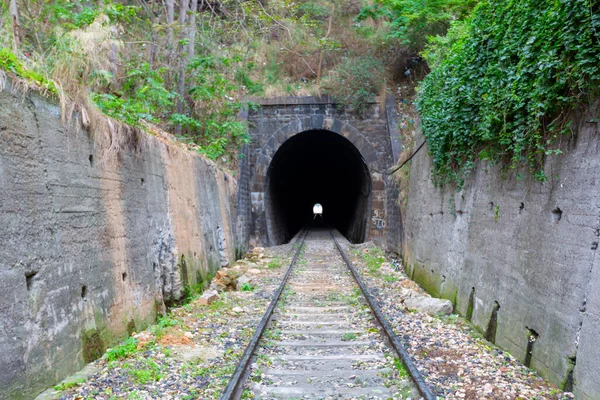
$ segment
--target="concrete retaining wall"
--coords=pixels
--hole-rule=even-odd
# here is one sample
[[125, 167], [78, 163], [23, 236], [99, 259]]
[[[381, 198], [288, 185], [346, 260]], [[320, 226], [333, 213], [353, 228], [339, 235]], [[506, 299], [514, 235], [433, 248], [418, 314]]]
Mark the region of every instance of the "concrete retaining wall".
[[82, 367], [130, 332], [142, 329], [165, 309], [164, 303], [182, 298], [185, 286], [197, 285], [215, 270], [235, 257], [234, 228], [232, 221], [236, 183], [234, 179], [201, 157], [162, 138], [131, 132], [120, 151], [107, 154], [84, 129], [62, 125], [59, 107], [36, 95], [11, 94], [10, 83], [0, 95], [0, 398], [29, 398]]
[[[531, 367], [558, 385], [570, 385], [569, 380], [574, 379], [574, 390], [578, 399], [599, 399], [600, 395], [600, 259], [598, 247], [600, 232], [600, 128], [589, 115], [580, 119], [580, 126], [575, 136], [561, 138], [564, 155], [553, 157], [546, 162], [545, 170], [550, 179], [547, 183], [536, 182], [524, 171], [506, 173], [500, 167], [480, 163], [460, 192], [435, 188], [431, 180], [431, 159], [425, 150], [412, 160], [409, 197], [405, 226], [405, 243], [404, 254], [410, 274], [430, 292], [454, 301], [458, 312], [472, 317], [472, 322], [492, 338], [495, 332], [495, 343], [521, 360], [525, 361], [529, 336], [533, 333], [540, 335], [533, 344]], [[495, 330], [492, 316], [496, 307], [497, 322]], [[517, 179], [518, 172], [526, 178]]]

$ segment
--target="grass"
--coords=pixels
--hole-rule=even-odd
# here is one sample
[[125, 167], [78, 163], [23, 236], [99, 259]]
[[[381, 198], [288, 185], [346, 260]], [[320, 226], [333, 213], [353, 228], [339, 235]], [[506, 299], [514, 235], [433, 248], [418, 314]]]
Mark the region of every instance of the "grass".
[[142, 358], [137, 360], [135, 367], [130, 368], [126, 371], [137, 384], [146, 384], [153, 381], [159, 381], [162, 377], [161, 368], [155, 361]]
[[393, 274], [387, 274], [383, 276], [383, 278], [384, 282], [389, 283], [394, 283], [398, 281], [399, 279], [398, 277]]
[[352, 332], [348, 332], [344, 333], [341, 339], [343, 341], [350, 341], [358, 339], [356, 333]]
[[359, 305], [361, 296], [362, 294], [359, 288], [354, 288], [351, 294], [347, 295], [342, 295], [341, 297], [342, 299], [347, 305], [351, 306], [355, 306]]
[[254, 286], [248, 282], [246, 282], [241, 286], [240, 290], [244, 292], [250, 292], [255, 290]]
[[63, 382], [58, 385], [54, 386], [53, 388], [58, 391], [62, 391], [70, 389], [78, 386], [86, 381], [85, 377], [77, 380], [73, 381]]
[[268, 269], [276, 269], [281, 268], [282, 264], [281, 260], [279, 257], [275, 257], [274, 259], [270, 261], [267, 265]]
[[374, 247], [369, 251], [362, 254], [362, 259], [367, 269], [368, 273], [374, 276], [380, 276], [380, 270], [382, 265], [385, 261], [385, 257], [382, 249], [378, 247]]
[[138, 348], [137, 349], [138, 342], [135, 338], [129, 337], [124, 343], [111, 349], [108, 349], [106, 353], [106, 360], [109, 362], [127, 358], [133, 355], [137, 352]]
[[157, 323], [148, 329], [158, 340], [165, 334], [168, 329], [172, 327], [181, 325], [181, 321], [180, 321], [169, 316], [165, 316], [158, 319]]

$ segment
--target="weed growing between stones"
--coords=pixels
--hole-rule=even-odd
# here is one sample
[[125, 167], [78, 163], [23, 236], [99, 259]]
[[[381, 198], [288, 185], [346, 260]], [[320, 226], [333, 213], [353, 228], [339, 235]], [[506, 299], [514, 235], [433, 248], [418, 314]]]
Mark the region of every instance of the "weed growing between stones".
[[280, 259], [279, 257], [275, 257], [274, 259], [270, 261], [267, 265], [269, 269], [276, 269], [281, 268], [282, 264]]
[[109, 362], [118, 360], [126, 358], [136, 353], [138, 349], [138, 345], [139, 341], [133, 337], [129, 337], [124, 343], [111, 349], [108, 349], [106, 353], [106, 360]]

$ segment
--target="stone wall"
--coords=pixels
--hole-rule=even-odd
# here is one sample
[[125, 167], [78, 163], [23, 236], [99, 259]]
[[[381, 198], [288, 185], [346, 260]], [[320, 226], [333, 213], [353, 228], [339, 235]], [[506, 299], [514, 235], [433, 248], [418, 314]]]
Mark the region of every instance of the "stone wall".
[[35, 94], [12, 94], [10, 83], [0, 94], [0, 305], [0, 398], [29, 398], [77, 370], [132, 331], [140, 330], [162, 313], [166, 303], [184, 297], [184, 287], [197, 285], [219, 267], [235, 257], [234, 197], [237, 189], [235, 180], [211, 163], [165, 138], [152, 136], [131, 130], [118, 151], [110, 151], [88, 132], [77, 127], [78, 120], [68, 126], [63, 125], [58, 105]]
[[475, 325], [499, 346], [525, 362], [529, 337], [538, 337], [532, 344], [531, 366], [557, 385], [572, 385], [578, 399], [600, 399], [600, 264], [598, 245], [600, 232], [600, 128], [589, 116], [583, 116], [575, 136], [561, 138], [564, 155], [552, 157], [546, 162], [545, 171], [550, 179], [544, 183], [534, 181], [527, 171], [503, 172], [500, 166], [480, 163], [459, 192], [434, 188], [431, 179], [431, 159], [425, 148], [412, 160], [408, 208], [404, 223], [405, 233], [404, 257], [410, 274], [431, 293], [454, 301], [457, 312], [471, 319]]
[[401, 243], [402, 229], [400, 211], [397, 200], [398, 190], [394, 181], [388, 178], [384, 172], [393, 166], [397, 160], [402, 147], [400, 136], [397, 126], [397, 112], [394, 97], [390, 95], [383, 104], [376, 102], [369, 104], [362, 115], [341, 106], [328, 96], [306, 97], [258, 98], [250, 99], [261, 106], [244, 113], [241, 117], [249, 122], [252, 140], [245, 150], [245, 163], [242, 167], [240, 182], [240, 201], [247, 207], [239, 210], [242, 215], [239, 219], [248, 222], [247, 238], [252, 245], [269, 245], [278, 244], [270, 237], [277, 236], [276, 232], [269, 232], [268, 213], [266, 209], [267, 171], [274, 156], [282, 144], [297, 134], [311, 130], [326, 130], [339, 134], [349, 140], [360, 153], [369, 170], [371, 183], [365, 239], [399, 251], [397, 244]]

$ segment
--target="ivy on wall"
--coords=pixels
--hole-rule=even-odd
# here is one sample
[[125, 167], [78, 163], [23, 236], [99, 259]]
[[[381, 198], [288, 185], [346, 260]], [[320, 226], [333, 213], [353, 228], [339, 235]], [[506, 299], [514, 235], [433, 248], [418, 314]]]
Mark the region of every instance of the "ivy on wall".
[[441, 185], [449, 183], [461, 185], [477, 160], [506, 161], [509, 168], [526, 164], [540, 181], [547, 179], [542, 170], [542, 164], [546, 155], [561, 153], [555, 146], [557, 136], [569, 131], [568, 111], [598, 96], [600, 80], [600, 0], [482, 0], [467, 20], [455, 23], [445, 37], [434, 38], [424, 53], [433, 69], [420, 86], [418, 105], [423, 129], [434, 164], [434, 181]]

